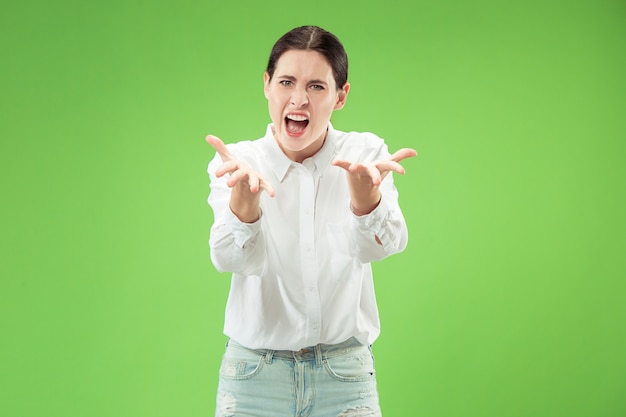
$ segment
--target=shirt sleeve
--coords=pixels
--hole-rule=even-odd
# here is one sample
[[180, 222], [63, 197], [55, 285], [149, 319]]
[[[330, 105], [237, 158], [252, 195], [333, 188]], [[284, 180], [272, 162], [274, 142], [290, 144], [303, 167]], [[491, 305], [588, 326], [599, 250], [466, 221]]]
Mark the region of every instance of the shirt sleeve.
[[[353, 215], [354, 230], [356, 235], [357, 255], [362, 263], [380, 260], [393, 254], [401, 252], [405, 249], [408, 241], [408, 233], [405, 220], [398, 203], [398, 193], [393, 183], [393, 178], [390, 172], [381, 185], [381, 200], [379, 204], [371, 213], [361, 216]], [[376, 237], [380, 242], [378, 244]]]
[[210, 191], [208, 202], [214, 212], [214, 222], [211, 228], [209, 242], [211, 259], [218, 272], [231, 272], [246, 275], [259, 275], [265, 266], [265, 245], [262, 237], [261, 218], [253, 223], [245, 223], [240, 221], [230, 209], [230, 202], [231, 190], [226, 183], [227, 176], [216, 178], [215, 172], [222, 162], [217, 153], [213, 160], [209, 163], [208, 172], [210, 179]]

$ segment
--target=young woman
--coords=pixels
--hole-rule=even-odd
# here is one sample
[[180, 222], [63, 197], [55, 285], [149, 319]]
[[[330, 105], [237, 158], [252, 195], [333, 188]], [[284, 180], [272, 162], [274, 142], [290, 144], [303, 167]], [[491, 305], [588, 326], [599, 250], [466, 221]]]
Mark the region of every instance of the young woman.
[[324, 416], [380, 416], [371, 344], [379, 335], [379, 321], [370, 263], [402, 251], [407, 243], [407, 230], [390, 172], [405, 173], [399, 161], [417, 155], [413, 149], [402, 149], [391, 155], [382, 139], [370, 133], [346, 133], [334, 129], [330, 122], [331, 114], [344, 106], [349, 92], [347, 55], [340, 41], [332, 34], [316, 26], [304, 26], [292, 30], [281, 37], [272, 49], [264, 79], [264, 89], [272, 122], [263, 138], [226, 145], [215, 136], [208, 136], [207, 141], [217, 152], [209, 166], [211, 190], [208, 201], [215, 214], [209, 241], [212, 260], [217, 270], [232, 272], [231, 287], [226, 309], [224, 330], [229, 339], [220, 370], [216, 416]]

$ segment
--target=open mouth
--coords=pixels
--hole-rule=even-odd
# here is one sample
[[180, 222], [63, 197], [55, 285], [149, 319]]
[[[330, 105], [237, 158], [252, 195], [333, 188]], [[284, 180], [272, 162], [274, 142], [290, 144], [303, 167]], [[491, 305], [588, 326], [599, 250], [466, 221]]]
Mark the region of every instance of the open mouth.
[[288, 114], [285, 118], [286, 129], [288, 133], [296, 135], [303, 133], [309, 123], [309, 121], [307, 117], [303, 115], [295, 114]]

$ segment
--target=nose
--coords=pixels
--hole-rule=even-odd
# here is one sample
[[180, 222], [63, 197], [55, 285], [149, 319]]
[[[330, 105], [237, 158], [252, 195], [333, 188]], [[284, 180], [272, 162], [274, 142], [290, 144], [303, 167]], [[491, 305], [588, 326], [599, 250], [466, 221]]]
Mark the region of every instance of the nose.
[[290, 99], [290, 104], [296, 107], [302, 107], [308, 104], [308, 96], [307, 92], [303, 89], [299, 88], [295, 88], [292, 92]]

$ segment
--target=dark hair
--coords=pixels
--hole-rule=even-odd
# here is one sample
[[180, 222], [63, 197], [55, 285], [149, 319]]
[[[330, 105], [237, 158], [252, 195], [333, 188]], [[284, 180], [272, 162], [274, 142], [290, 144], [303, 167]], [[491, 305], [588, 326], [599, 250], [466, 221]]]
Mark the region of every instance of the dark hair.
[[271, 52], [266, 71], [272, 79], [277, 62], [282, 54], [290, 50], [299, 50], [316, 51], [322, 54], [327, 60], [331, 66], [338, 90], [347, 82], [348, 72], [348, 61], [346, 52], [342, 44], [336, 36], [329, 32], [317, 26], [302, 26], [293, 29], [282, 36], [274, 45]]

